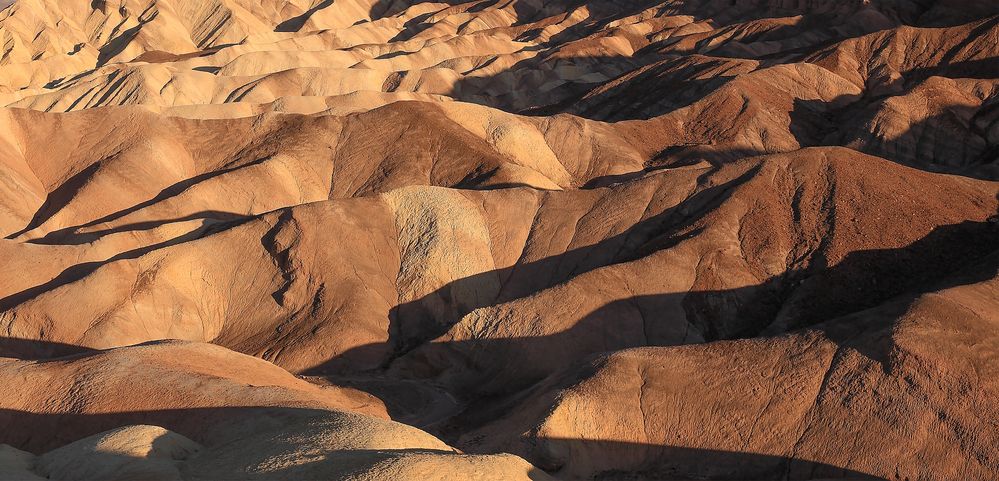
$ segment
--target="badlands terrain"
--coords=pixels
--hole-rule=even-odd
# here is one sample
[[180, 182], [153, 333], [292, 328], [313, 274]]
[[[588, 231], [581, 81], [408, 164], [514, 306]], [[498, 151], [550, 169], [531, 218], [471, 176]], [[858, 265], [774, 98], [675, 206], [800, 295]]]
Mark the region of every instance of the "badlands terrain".
[[697, 480], [774, 479], [999, 480], [999, 3], [994, 0], [443, 0], [0, 0], [0, 480]]

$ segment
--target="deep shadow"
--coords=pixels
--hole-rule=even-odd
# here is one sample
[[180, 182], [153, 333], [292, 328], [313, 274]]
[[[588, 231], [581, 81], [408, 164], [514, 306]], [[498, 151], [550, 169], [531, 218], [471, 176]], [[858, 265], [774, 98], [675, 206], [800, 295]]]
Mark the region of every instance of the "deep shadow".
[[[153, 50], [146, 51], [133, 59], [132, 62], [161, 63], [179, 62], [185, 60], [209, 56], [214, 54], [226, 47], [232, 45], [221, 45], [187, 53], [181, 54], [177, 54], [165, 51]], [[194, 70], [204, 71], [204, 67], [196, 67]]]
[[[810, 34], [811, 47], [794, 44], [795, 49], [801, 50], [798, 56], [841, 39], [862, 35], [870, 31], [846, 25], [847, 14], [830, 12], [822, 8], [767, 9], [714, 5], [698, 2], [694, 5], [680, 4], [663, 5], [659, 2], [643, 0], [618, 2], [570, 0], [544, 3], [539, 9], [520, 1], [512, 4], [517, 19], [512, 27], [526, 26], [516, 37], [520, 41], [535, 40], [540, 33], [538, 29], [525, 29], [532, 22], [539, 22], [540, 27], [560, 21], [570, 12], [585, 6], [588, 18], [525, 50], [538, 50], [537, 57], [522, 60], [495, 76], [485, 77], [468, 76], [478, 69], [463, 73], [451, 94], [453, 98], [484, 104], [514, 112], [541, 115], [568, 112], [600, 120], [621, 120], [633, 118], [649, 118], [666, 112], [691, 101], [677, 96], [671, 85], [706, 83], [709, 90], [728, 79], [723, 76], [702, 82], [679, 75], [645, 88], [619, 84], [611, 94], [639, 91], [642, 99], [618, 95], [616, 100], [590, 112], [569, 110], [575, 101], [594, 88], [600, 88], [603, 82], [570, 81], [544, 96], [537, 96], [540, 92], [522, 89], [516, 92], [483, 92], [478, 95], [468, 95], [468, 91], [479, 91], [498, 78], [521, 75], [527, 77], [542, 75], [564, 64], [589, 62], [600, 68], [590, 71], [607, 73], [614, 77], [655, 63], [668, 56], [678, 60], [699, 50], [679, 51], [668, 48], [677, 38], [652, 43], [631, 56], [564, 55], [559, 52], [578, 41], [585, 42], [595, 38], [612, 23], [659, 5], [658, 15], [691, 15], [698, 19], [710, 19], [720, 29], [716, 35], [728, 33], [727, 26], [766, 17], [803, 14], [800, 22], [740, 37], [739, 42], [773, 41], [797, 36], [806, 31]], [[404, 41], [433, 26], [427, 22], [435, 12], [431, 12], [408, 19], [403, 30], [389, 42]], [[370, 13], [372, 20], [394, 15], [420, 2], [400, 2], [393, 0], [382, 0], [372, 6]], [[497, 5], [496, 1], [465, 3], [458, 0], [446, 2], [456, 8], [473, 12]], [[717, 57], [752, 58], [744, 50], [722, 48], [704, 52]], [[638, 104], [641, 99], [665, 103], [663, 107], [628, 111], [628, 104]], [[705, 47], [713, 40], [709, 37], [702, 40], [699, 47]], [[538, 98], [518, 102], [524, 95]], [[781, 51], [766, 54], [774, 57], [781, 56]]]
[[[562, 106], [567, 112], [588, 118], [611, 122], [627, 120], [644, 120], [663, 115], [692, 104], [718, 89], [736, 77], [735, 75], [717, 75], [701, 79], [706, 72], [735, 63], [725, 59], [706, 59], [702, 62], [690, 62], [686, 56], [672, 56], [666, 59], [626, 73], [627, 79], [617, 78], [586, 93], [586, 98], [574, 99]], [[530, 113], [551, 113], [551, 107], [528, 111]]]
[[41, 454], [80, 439], [119, 427], [131, 425], [155, 425], [177, 432], [199, 443], [209, 443], [212, 437], [209, 431], [217, 426], [242, 420], [263, 417], [293, 418], [323, 414], [322, 410], [287, 408], [277, 408], [262, 406], [234, 407], [172, 409], [107, 413], [79, 413], [68, 411], [38, 413], [7, 409], [0, 409], [0, 444], [5, 444], [36, 454]]
[[335, 2], [332, 0], [323, 0], [300, 15], [287, 20], [277, 25], [274, 32], [298, 32], [305, 24], [313, 14], [330, 6]]
[[[121, 260], [135, 259], [153, 251], [200, 239], [248, 221], [254, 217], [233, 216], [229, 221], [218, 221], [215, 213], [197, 213], [182, 220], [203, 219], [202, 225], [183, 235], [154, 244], [140, 247], [120, 253], [102, 261], [95, 261], [78, 264], [68, 267], [55, 277], [44, 283], [7, 296], [0, 300], [0, 312], [8, 310], [20, 304], [41, 294], [84, 278], [103, 266]], [[90, 242], [89, 234], [80, 234], [80, 237], [70, 238], [71, 242], [77, 242], [81, 243]], [[128, 225], [120, 229], [131, 229]], [[174, 221], [166, 220], [163, 224], [169, 223]], [[151, 223], [150, 226], [154, 226], [158, 223]], [[114, 229], [110, 229], [119, 232], [124, 232]]]
[[[655, 1], [633, 0], [620, 2], [572, 0], [546, 3], [539, 9], [518, 9], [514, 27], [536, 21], [541, 28], [560, 21], [570, 12], [585, 6], [587, 18], [526, 49], [539, 51], [537, 57], [526, 59], [496, 75], [488, 77], [468, 77], [473, 71], [463, 73], [451, 95], [457, 99], [479, 103], [518, 113], [544, 115], [566, 112], [597, 120], [610, 121], [652, 118], [689, 104], [730, 79], [725, 74], [703, 79], [695, 78], [702, 65], [669, 73], [658, 63], [666, 59], [676, 63], [697, 54], [709, 59], [705, 65], [733, 59], [755, 59], [761, 61], [760, 68], [803, 61], [810, 55], [844, 40], [871, 33], [881, 27], [850, 21], [856, 9], [839, 4], [811, 4], [785, 8], [761, 5], [751, 6], [749, 2], [689, 2], [664, 4]], [[699, 32], [683, 35], [667, 35], [665, 39], [653, 41], [626, 57], [594, 55], [590, 53], [573, 55], [573, 46], [599, 39], [615, 22], [651, 9], [657, 9], [655, 16], [691, 16], [696, 20], [709, 22], [715, 29], [709, 36]], [[516, 92], [487, 92], [473, 96], [466, 94], [511, 74], [526, 77], [543, 75], [563, 64], [591, 62], [598, 67], [589, 71], [610, 74], [612, 81], [591, 83], [571, 81], [543, 94], [523, 87]], [[372, 19], [396, 14], [415, 3], [386, 0], [372, 6]], [[407, 40], [432, 25], [424, 23], [431, 16], [424, 14], [410, 20], [395, 41]], [[776, 25], [756, 24], [757, 20], [795, 16], [796, 22]], [[534, 41], [540, 34], [540, 29], [522, 30], [515, 38], [521, 41]], [[574, 105], [591, 89], [600, 94], [594, 105]], [[618, 76], [637, 73], [639, 78], [620, 83]], [[470, 11], [497, 3], [485, 1], [474, 4]], [[511, 98], [535, 97], [524, 102], [515, 102]], [[753, 48], [758, 43], [766, 46], [758, 52]], [[692, 98], [690, 91], [703, 91]], [[642, 70], [655, 65], [651, 72]]]
[[[369, 12], [369, 16], [372, 21], [396, 15], [413, 6], [423, 3], [428, 3], [421, 0], [410, 1], [392, 0], [378, 0], [371, 5]], [[445, 1], [433, 3], [443, 3], [453, 8], [455, 7], [462, 8], [469, 12], [477, 12], [498, 4], [499, 0], [484, 0], [476, 2], [470, 2], [466, 0], [443, 0]], [[518, 2], [511, 5], [517, 14], [519, 21], [523, 20], [540, 11], [527, 2]], [[561, 4], [566, 2], [547, 2], [550, 4]]]
[[796, 99], [789, 114], [791, 121], [788, 129], [802, 147], [821, 146], [844, 146], [908, 166], [931, 172], [958, 175], [985, 180], [999, 180], [999, 145], [993, 144], [987, 131], [999, 117], [999, 97], [988, 98], [978, 107], [956, 104], [940, 106], [944, 112], [933, 115], [915, 123], [895, 138], [882, 138], [870, 129], [881, 115], [891, 114], [891, 107], [884, 104], [891, 98], [908, 96], [930, 76], [951, 76], [955, 78], [999, 78], [999, 58], [982, 61], [945, 64], [933, 69], [912, 70], [888, 85], [875, 89], [875, 93], [865, 92], [860, 98], [838, 98], [831, 101]]
[[[632, 459], [642, 456], [648, 457], [647, 467], [637, 470], [613, 470], [597, 473], [593, 479], [604, 481], [666, 480], [677, 481], [709, 480], [726, 481], [773, 480], [822, 480], [831, 481], [839, 479], [858, 481], [888, 480], [881, 477], [862, 472], [810, 460], [767, 454], [740, 452], [604, 440], [547, 438], [539, 440], [547, 449], [562, 450], [614, 459]], [[558, 477], [558, 470], [549, 470], [553, 474]]]
[[135, 38], [143, 27], [157, 18], [159, 14], [155, 2], [148, 5], [144, 11], [138, 17], [138, 24], [126, 30], [110, 40], [102, 47], [99, 50], [98, 58], [96, 67], [99, 68], [107, 64], [113, 58], [124, 51]]
[[212, 210], [200, 212], [177, 218], [140, 222], [84, 232], [74, 232], [82, 227], [75, 227], [61, 230], [38, 239], [29, 239], [28, 243], [44, 245], [78, 245], [92, 243], [107, 235], [138, 231], [152, 230], [168, 224], [198, 220], [203, 220], [206, 225], [215, 222], [232, 222], [252, 216], [241, 215], [229, 212]]
[[69, 344], [40, 340], [4, 337], [0, 339], [0, 358], [13, 358], [23, 360], [36, 360], [51, 359], [98, 352], [90, 348]]
[[[573, 108], [577, 102], [590, 92], [610, 82], [617, 77], [663, 59], [661, 55], [655, 54], [643, 56], [605, 56], [551, 57], [541, 51], [537, 56], [524, 59], [492, 75], [479, 75], [475, 73], [491, 64], [492, 60], [461, 74], [447, 95], [455, 99], [487, 106], [523, 115], [540, 116], [552, 115], [565, 112], [597, 120], [607, 120], [596, 115], [588, 117], [585, 112], [574, 112]], [[605, 75], [611, 79], [605, 82], [585, 79], [569, 80], [552, 89], [542, 90], [533, 85], [550, 76], [552, 71], [565, 67], [578, 69], [584, 65], [588, 65], [584, 70]], [[544, 50], [544, 46], [526, 48], [525, 50]], [[517, 89], [510, 86], [522, 86]], [[525, 89], [524, 85], [532, 86]]]
[[26, 226], [22, 229], [7, 236], [6, 239], [14, 239], [39, 226], [68, 204], [99, 169], [101, 162], [95, 162], [61, 184], [48, 194], [45, 201]]

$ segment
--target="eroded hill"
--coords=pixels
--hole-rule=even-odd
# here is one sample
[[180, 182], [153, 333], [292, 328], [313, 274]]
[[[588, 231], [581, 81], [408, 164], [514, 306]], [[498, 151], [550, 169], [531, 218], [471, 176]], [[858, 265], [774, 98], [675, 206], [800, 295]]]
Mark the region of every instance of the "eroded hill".
[[999, 472], [999, 86], [999, 7], [989, 0], [776, 1], [766, 0], [410, 2], [189, 0], [61, 2], [18, 0], [0, 10], [0, 250], [0, 381], [14, 390], [0, 401], [0, 479], [622, 479], [994, 479]]

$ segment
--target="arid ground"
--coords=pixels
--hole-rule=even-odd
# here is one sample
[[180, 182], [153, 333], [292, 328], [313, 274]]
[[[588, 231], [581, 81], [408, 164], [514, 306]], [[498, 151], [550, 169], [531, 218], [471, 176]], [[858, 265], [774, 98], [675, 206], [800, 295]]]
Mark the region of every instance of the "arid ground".
[[0, 0], [0, 480], [381, 480], [999, 480], [999, 3], [995, 0], [596, 0]]

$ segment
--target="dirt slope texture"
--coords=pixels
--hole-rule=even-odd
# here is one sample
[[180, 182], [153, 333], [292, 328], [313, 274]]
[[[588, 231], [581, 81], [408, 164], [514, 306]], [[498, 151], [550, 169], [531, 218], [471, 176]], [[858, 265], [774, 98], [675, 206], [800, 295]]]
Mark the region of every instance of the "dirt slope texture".
[[0, 386], [0, 480], [418, 480], [999, 480], [999, 4], [993, 0], [479, 0], [413, 1], [389, 0], [0, 0]]

